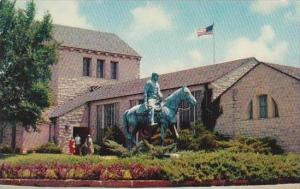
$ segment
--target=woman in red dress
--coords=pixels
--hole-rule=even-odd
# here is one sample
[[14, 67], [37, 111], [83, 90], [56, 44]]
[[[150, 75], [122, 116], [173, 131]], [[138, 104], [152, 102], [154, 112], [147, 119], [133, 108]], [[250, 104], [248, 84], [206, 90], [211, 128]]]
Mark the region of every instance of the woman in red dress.
[[74, 155], [75, 153], [75, 142], [74, 138], [71, 138], [69, 142], [69, 151], [71, 155]]

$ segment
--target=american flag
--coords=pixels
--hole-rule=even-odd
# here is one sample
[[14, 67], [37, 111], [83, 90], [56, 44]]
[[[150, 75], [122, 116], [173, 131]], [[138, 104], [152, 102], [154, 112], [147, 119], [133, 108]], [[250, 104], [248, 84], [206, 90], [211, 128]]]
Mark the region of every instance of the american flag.
[[205, 28], [200, 28], [197, 32], [197, 36], [199, 37], [205, 35], [212, 35], [213, 33], [213, 28], [214, 24], [211, 25]]

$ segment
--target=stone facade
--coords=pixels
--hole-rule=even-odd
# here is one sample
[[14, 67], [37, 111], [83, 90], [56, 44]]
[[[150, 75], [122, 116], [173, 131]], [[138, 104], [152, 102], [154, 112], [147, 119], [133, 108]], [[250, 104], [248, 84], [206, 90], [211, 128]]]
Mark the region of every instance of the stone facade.
[[[60, 49], [59, 60], [57, 64], [52, 68], [53, 72], [51, 85], [55, 95], [56, 103], [59, 106], [67, 101], [69, 101], [85, 93], [89, 93], [90, 87], [96, 86], [99, 87], [106, 85], [113, 84], [117, 82], [122, 82], [139, 78], [140, 70], [140, 58], [113, 54], [109, 53], [104, 53], [64, 47]], [[62, 148], [64, 153], [68, 153], [68, 143], [73, 135], [73, 127], [88, 127], [88, 107], [86, 106], [81, 106], [57, 119], [53, 129], [54, 139]], [[104, 78], [96, 78], [96, 67], [98, 58], [100, 60], [104, 60]], [[90, 76], [83, 76], [83, 58], [91, 58], [90, 72]], [[111, 62], [118, 62], [118, 68], [117, 79], [110, 79], [111, 67]]]
[[[246, 75], [238, 82], [221, 96], [220, 105], [224, 113], [217, 119], [217, 123], [215, 129], [221, 133], [232, 136], [236, 136], [269, 137], [276, 138], [279, 144], [283, 146], [285, 150], [299, 152], [300, 150], [300, 140], [299, 136], [300, 130], [300, 97], [300, 82], [297, 80], [281, 72], [275, 70], [263, 64], [261, 64]], [[265, 119], [259, 118], [259, 104], [258, 97], [261, 95], [268, 95], [268, 118]], [[274, 117], [274, 109], [272, 99], [277, 103], [279, 112], [279, 117]], [[253, 103], [253, 119], [249, 119], [249, 104], [252, 99]]]
[[[204, 91], [212, 89], [212, 94], [211, 99], [214, 103], [219, 102], [218, 106], [220, 107], [222, 113], [216, 120], [213, 125], [215, 130], [223, 134], [235, 137], [246, 136], [259, 137], [257, 138], [268, 137], [275, 138], [284, 149], [289, 152], [299, 152], [300, 140], [298, 136], [300, 132], [300, 117], [298, 116], [300, 112], [300, 84], [299, 79], [293, 77], [284, 72], [275, 69], [267, 64], [250, 62], [232, 71], [208, 85], [193, 85], [188, 87], [193, 91], [199, 90]], [[84, 124], [83, 127], [89, 127], [89, 131], [95, 141], [96, 140], [98, 131], [97, 124], [97, 108], [107, 104], [116, 103], [116, 124], [122, 127], [122, 113], [131, 106], [133, 101], [137, 102], [143, 98], [143, 93], [128, 95], [92, 101], [85, 104], [86, 108], [79, 107], [61, 117], [81, 111], [80, 116], [77, 116], [78, 120], [71, 116], [74, 126]], [[268, 118], [259, 118], [259, 95], [267, 95], [268, 113]], [[216, 92], [216, 87], [223, 85], [223, 81], [228, 75], [232, 75], [236, 76], [235, 81], [230, 81], [231, 85], [220, 92], [219, 87]], [[252, 99], [253, 105], [253, 119], [249, 119], [249, 104]], [[163, 93], [165, 97], [172, 93], [175, 89], [164, 89]], [[59, 127], [62, 128], [70, 120], [60, 120]], [[278, 108], [279, 117], [275, 116], [275, 103]], [[219, 95], [213, 95], [215, 92]], [[203, 100], [207, 100], [206, 96]], [[70, 132], [67, 136], [71, 136]], [[88, 115], [87, 117], [82, 115]]]
[[[53, 91], [55, 98], [56, 104], [60, 105], [66, 101], [72, 99], [77, 96], [88, 91], [90, 86], [99, 86], [107, 84], [112, 84], [119, 81], [126, 81], [140, 78], [139, 77], [140, 71], [140, 59], [136, 57], [132, 57], [119, 55], [108, 53], [103, 53], [79, 49], [65, 47], [61, 47], [59, 54], [59, 60], [57, 64], [52, 67], [52, 72], [51, 87]], [[97, 60], [104, 60], [104, 78], [96, 78], [96, 72]], [[83, 76], [83, 58], [91, 58], [90, 72], [90, 76]], [[111, 67], [111, 62], [118, 62], [118, 75], [117, 79], [110, 79]]]
[[69, 140], [73, 137], [73, 128], [76, 127], [88, 127], [88, 123], [89, 109], [87, 105], [83, 105], [66, 114], [65, 115], [58, 118], [54, 126], [55, 136], [56, 141], [62, 149], [64, 153], [68, 153], [68, 144]]
[[[140, 56], [124, 42], [114, 34], [105, 33], [64, 26], [54, 26], [60, 31], [55, 33], [54, 39], [58, 38], [59, 42], [62, 44], [59, 49], [58, 56], [58, 62], [50, 68], [52, 72], [50, 86], [53, 95], [54, 105], [57, 107], [74, 98], [88, 92], [93, 88], [97, 88], [106, 85], [137, 79], [140, 77]], [[84, 108], [78, 108], [77, 110], [70, 112], [57, 120], [57, 124], [50, 124], [50, 120], [45, 120], [42, 124], [38, 125], [40, 132], [26, 131], [21, 127], [17, 127], [16, 139], [16, 143], [17, 148], [28, 150], [43, 144], [49, 141], [58, 141], [61, 146], [65, 145], [72, 135], [72, 129], [68, 126], [77, 127], [87, 127], [82, 121], [77, 125], [75, 120], [82, 119], [82, 116], [86, 116]], [[3, 131], [3, 141], [0, 146], [11, 146], [12, 136], [10, 127], [5, 127]], [[83, 76], [83, 58], [91, 58], [89, 76]], [[100, 41], [89, 40], [84, 44], [81, 43], [82, 36], [95, 39], [107, 43], [99, 45], [105, 50], [103, 51], [97, 50], [95, 43]], [[103, 78], [97, 78], [97, 60], [104, 60]], [[111, 76], [111, 62], [117, 62], [117, 78], [112, 80]], [[64, 32], [71, 30], [73, 37], [69, 38]], [[87, 47], [91, 46], [91, 49], [80, 48], [80, 46]], [[109, 49], [113, 52], [106, 52], [105, 49]], [[55, 125], [62, 125], [59, 128]], [[76, 45], [76, 48], [71, 45]], [[67, 45], [64, 45], [66, 41]], [[92, 47], [96, 49], [92, 50]], [[53, 109], [54, 107], [49, 108]]]

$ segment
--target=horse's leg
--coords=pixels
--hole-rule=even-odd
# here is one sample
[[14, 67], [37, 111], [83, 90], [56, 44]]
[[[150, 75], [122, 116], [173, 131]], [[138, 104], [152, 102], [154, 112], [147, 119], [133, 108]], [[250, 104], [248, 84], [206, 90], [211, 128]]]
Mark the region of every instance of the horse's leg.
[[132, 141], [133, 145], [136, 145], [137, 141], [136, 143], [136, 140], [137, 127], [136, 125], [132, 132]]
[[161, 136], [161, 146], [164, 146], [165, 133], [166, 129], [165, 128], [165, 124], [161, 124], [160, 134]]
[[179, 135], [175, 126], [175, 124], [172, 124], [172, 126], [171, 124], [169, 128], [171, 132], [174, 139], [174, 142], [176, 146], [176, 150], [177, 152], [177, 147], [178, 143]]
[[174, 138], [174, 139], [178, 139], [179, 137], [179, 135], [175, 126], [175, 124], [172, 124], [170, 128], [170, 130]]

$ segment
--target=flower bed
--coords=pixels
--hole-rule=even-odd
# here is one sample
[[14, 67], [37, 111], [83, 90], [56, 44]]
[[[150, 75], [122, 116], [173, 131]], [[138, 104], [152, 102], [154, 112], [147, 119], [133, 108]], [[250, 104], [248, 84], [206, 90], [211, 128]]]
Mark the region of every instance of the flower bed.
[[16, 166], [4, 164], [0, 168], [1, 178], [8, 179], [58, 179], [62, 180], [69, 179], [94, 180], [130, 180], [159, 179], [162, 171], [159, 167], [155, 166], [146, 167], [140, 164], [123, 165], [119, 164], [113, 164], [108, 166], [96, 165], [92, 165], [78, 164], [74, 165], [66, 164], [62, 164], [44, 165], [40, 164], [36, 165], [16, 165]]
[[236, 181], [241, 181], [249, 183], [277, 183], [283, 181], [298, 182], [300, 179], [300, 154], [276, 155], [268, 155], [252, 153], [236, 153], [225, 151], [219, 151], [217, 152], [181, 152], [178, 157], [163, 159], [152, 158], [147, 156], [134, 156], [130, 158], [120, 158], [112, 157], [106, 158], [98, 156], [87, 156], [83, 157], [66, 155], [40, 154], [33, 154], [22, 156], [10, 157], [0, 161], [1, 165], [0, 170], [0, 177], [3, 179], [53, 179], [64, 180], [68, 179], [81, 180], [98, 180], [102, 181], [109, 180], [167, 180], [179, 183], [189, 181], [200, 183], [211, 183], [212, 181], [226, 183], [236, 183]]

